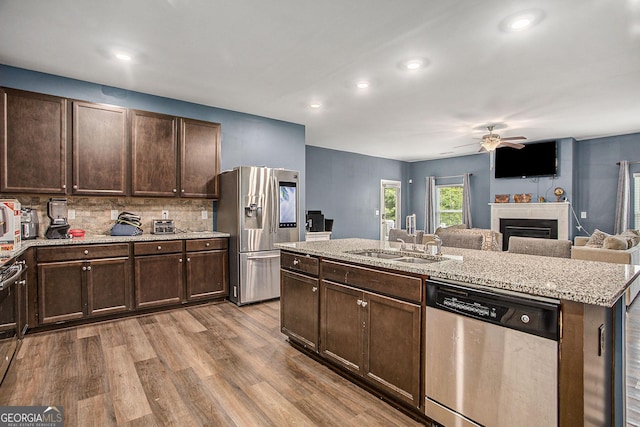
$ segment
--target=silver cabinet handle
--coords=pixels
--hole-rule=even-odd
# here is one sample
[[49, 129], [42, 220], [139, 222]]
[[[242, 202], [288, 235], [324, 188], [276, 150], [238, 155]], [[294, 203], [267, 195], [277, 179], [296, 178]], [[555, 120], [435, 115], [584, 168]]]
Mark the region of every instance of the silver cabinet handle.
[[318, 288], [319, 287], [313, 286], [312, 288], [312, 292], [317, 292]]
[[22, 286], [26, 285], [26, 280], [22, 280], [16, 283], [19, 285], [24, 285]]
[[181, 192], [184, 193], [185, 191], [186, 190], [182, 189]]
[[293, 263], [293, 265], [297, 265], [301, 262], [296, 258], [294, 258]]
[[192, 260], [189, 258], [187, 258], [187, 262], [190, 262]]
[[62, 187], [62, 189], [66, 189], [66, 184], [63, 184]]
[[174, 193], [177, 193], [177, 189], [173, 188], [175, 189], [172, 189], [173, 194]]
[[362, 304], [361, 304], [363, 308], [367, 306], [368, 304], [368, 302], [364, 301], [362, 301]]
[[77, 185], [73, 185], [73, 189], [77, 190], [78, 188], [78, 186]]
[[179, 260], [179, 263], [182, 263], [183, 261], [183, 260], [181, 257]]
[[87, 254], [88, 256], [89, 252], [88, 250], [84, 250], [83, 252], [86, 256]]
[[82, 268], [82, 271], [86, 271], [87, 269], [86, 265], [85, 267], [84, 265]]
[[356, 305], [360, 305], [359, 306], [363, 304], [363, 301], [360, 299], [358, 299], [356, 303], [358, 304]]
[[205, 247], [209, 247], [210, 245], [211, 244], [207, 242], [206, 244], [205, 242]]
[[162, 248], [159, 244], [157, 247], [157, 250], [161, 250]]
[[91, 265], [90, 267], [89, 265], [87, 268], [87, 271], [91, 271], [92, 269]]

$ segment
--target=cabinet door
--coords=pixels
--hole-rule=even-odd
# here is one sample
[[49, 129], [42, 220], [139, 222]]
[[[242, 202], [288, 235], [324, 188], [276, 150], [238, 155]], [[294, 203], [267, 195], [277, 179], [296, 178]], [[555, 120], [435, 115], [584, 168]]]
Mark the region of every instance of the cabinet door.
[[73, 194], [120, 195], [125, 195], [127, 186], [126, 174], [127, 170], [127, 110], [123, 108], [82, 102], [73, 102]]
[[103, 315], [127, 311], [131, 309], [131, 298], [130, 263], [128, 258], [116, 258], [112, 259], [107, 259], [93, 260], [85, 265], [86, 271], [87, 301], [87, 316]]
[[181, 254], [170, 254], [168, 255], [146, 256], [135, 257], [135, 275], [136, 307], [139, 308], [177, 304], [181, 302], [183, 293], [183, 260]]
[[319, 310], [319, 280], [314, 278], [291, 272], [285, 270], [281, 270], [281, 298], [280, 302], [281, 316], [281, 331], [286, 335], [312, 350], [317, 351], [318, 339], [319, 332], [318, 328]]
[[187, 119], [180, 119], [180, 126], [181, 145], [180, 196], [185, 197], [218, 198], [217, 176], [219, 172], [220, 156], [220, 124]]
[[177, 176], [177, 121], [176, 117], [135, 110], [131, 112], [132, 130], [132, 196], [174, 196], [178, 195]]
[[188, 300], [193, 300], [218, 297], [226, 297], [228, 294], [228, 258], [227, 251], [208, 251], [206, 252], [191, 252], [187, 253], [186, 288]]
[[370, 381], [374, 382], [378, 387], [416, 407], [420, 406], [420, 360], [421, 326], [420, 321], [421, 309], [419, 305], [365, 292], [365, 305], [364, 376]]
[[363, 359], [363, 317], [361, 305], [363, 296], [362, 291], [349, 287], [326, 281], [321, 281], [321, 336], [320, 349], [323, 356], [341, 365], [347, 369], [356, 373], [361, 374]]
[[83, 261], [75, 262], [62, 262], [38, 264], [38, 273], [39, 324], [48, 324], [83, 318], [84, 314], [84, 302], [86, 298], [83, 289]]
[[0, 191], [14, 193], [31, 193], [62, 194], [66, 193], [67, 120], [68, 122], [67, 101], [63, 98], [9, 89], [0, 89], [3, 99], [0, 105], [1, 123], [0, 136], [2, 145]]

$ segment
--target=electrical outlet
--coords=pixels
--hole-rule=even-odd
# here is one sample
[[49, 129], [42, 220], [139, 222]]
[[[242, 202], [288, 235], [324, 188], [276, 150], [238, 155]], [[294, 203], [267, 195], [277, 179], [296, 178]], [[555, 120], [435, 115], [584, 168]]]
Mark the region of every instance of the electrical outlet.
[[582, 211], [581, 214], [581, 219], [586, 219], [587, 217], [587, 213], [586, 211]]
[[206, 210], [202, 210], [201, 213], [201, 219], [208, 219], [208, 212]]
[[75, 209], [69, 209], [68, 212], [68, 219], [71, 220], [75, 219], [76, 217], [76, 213]]
[[380, 211], [376, 209], [375, 212], [375, 216], [379, 216], [380, 215]]
[[169, 217], [169, 211], [167, 210], [162, 210], [162, 219], [168, 219]]
[[118, 216], [118, 210], [111, 210], [110, 212], [111, 216], [111, 220], [117, 220]]

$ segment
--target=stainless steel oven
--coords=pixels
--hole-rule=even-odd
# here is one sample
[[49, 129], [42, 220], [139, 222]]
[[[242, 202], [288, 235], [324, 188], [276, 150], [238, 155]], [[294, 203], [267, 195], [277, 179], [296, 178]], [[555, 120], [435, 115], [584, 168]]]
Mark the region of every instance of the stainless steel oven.
[[528, 425], [555, 426], [558, 422], [558, 367], [559, 305], [557, 301], [548, 299], [525, 299], [511, 294], [492, 292], [432, 280], [427, 282], [425, 385], [425, 414], [444, 426], [505, 426]]
[[0, 267], [0, 385], [3, 380], [9, 367], [14, 355], [18, 348], [20, 334], [19, 325], [19, 316], [20, 292], [26, 267], [23, 261], [16, 261], [7, 266]]

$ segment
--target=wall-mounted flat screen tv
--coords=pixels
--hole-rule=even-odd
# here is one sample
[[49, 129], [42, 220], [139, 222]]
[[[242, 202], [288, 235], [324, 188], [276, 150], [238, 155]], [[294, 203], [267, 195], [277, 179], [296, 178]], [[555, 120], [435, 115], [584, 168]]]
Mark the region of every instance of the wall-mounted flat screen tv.
[[542, 142], [526, 144], [523, 149], [516, 149], [509, 147], [501, 147], [496, 149], [495, 156], [495, 178], [521, 178], [557, 175], [557, 143], [555, 140]]

